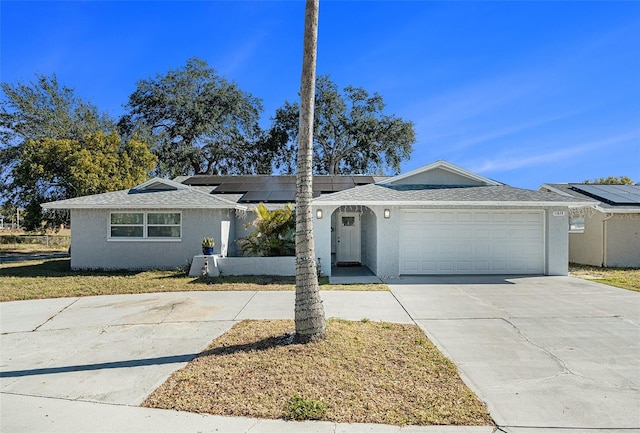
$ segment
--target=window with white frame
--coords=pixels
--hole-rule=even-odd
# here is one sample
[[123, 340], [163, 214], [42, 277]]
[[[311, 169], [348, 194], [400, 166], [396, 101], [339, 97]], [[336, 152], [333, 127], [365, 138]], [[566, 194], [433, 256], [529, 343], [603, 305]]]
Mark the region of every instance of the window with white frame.
[[574, 233], [584, 233], [585, 228], [585, 224], [584, 217], [580, 216], [575, 216], [577, 217], [570, 217], [569, 220], [569, 232]]
[[168, 240], [179, 240], [181, 237], [181, 212], [110, 212], [109, 231], [109, 239], [114, 240], [125, 240], [146, 239], [153, 240], [157, 239]]

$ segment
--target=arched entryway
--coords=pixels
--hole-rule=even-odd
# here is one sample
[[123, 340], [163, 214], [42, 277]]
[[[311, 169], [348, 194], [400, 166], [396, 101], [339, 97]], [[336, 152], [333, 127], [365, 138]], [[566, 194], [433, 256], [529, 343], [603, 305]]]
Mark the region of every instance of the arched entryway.
[[331, 255], [332, 275], [375, 275], [377, 255], [377, 244], [376, 240], [377, 230], [377, 216], [370, 207], [354, 205], [350, 206], [341, 206], [331, 214]]

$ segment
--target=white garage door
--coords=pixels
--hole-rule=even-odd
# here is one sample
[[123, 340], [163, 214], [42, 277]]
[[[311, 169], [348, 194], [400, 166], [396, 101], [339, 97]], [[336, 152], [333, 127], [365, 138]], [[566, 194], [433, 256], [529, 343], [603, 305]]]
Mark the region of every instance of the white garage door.
[[402, 212], [402, 221], [400, 231], [400, 273], [405, 275], [418, 274], [542, 274], [544, 270], [544, 215], [542, 211], [442, 210], [407, 210]]

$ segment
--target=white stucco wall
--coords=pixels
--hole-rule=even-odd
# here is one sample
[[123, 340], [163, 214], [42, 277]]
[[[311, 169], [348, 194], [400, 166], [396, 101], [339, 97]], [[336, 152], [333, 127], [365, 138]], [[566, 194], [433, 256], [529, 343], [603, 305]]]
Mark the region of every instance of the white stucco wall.
[[[320, 258], [323, 276], [331, 276], [331, 253], [332, 249], [331, 216], [336, 207], [337, 206], [316, 206], [313, 211], [313, 222], [314, 238], [316, 259]], [[316, 214], [316, 209], [322, 209], [323, 215], [323, 219], [317, 219]]]
[[584, 219], [585, 225], [585, 229], [583, 233], [569, 233], [569, 262], [572, 263], [596, 266], [602, 266], [604, 257], [603, 252], [603, 221], [604, 213], [596, 212], [590, 215], [586, 215]]
[[246, 212], [238, 214], [235, 223], [235, 230], [230, 232], [230, 245], [229, 256], [241, 256], [242, 254], [240, 245], [237, 241], [245, 238], [256, 229], [250, 225], [248, 228], [244, 227], [255, 219], [255, 215], [253, 211], [246, 211]]
[[[399, 274], [399, 256], [400, 208], [393, 206], [371, 206], [372, 210], [377, 214], [377, 231], [376, 235], [377, 239], [376, 275], [385, 278], [396, 278]], [[390, 209], [390, 218], [386, 219], [382, 216], [385, 208]]]
[[180, 241], [108, 240], [108, 222], [110, 212], [123, 210], [80, 210], [71, 210], [72, 233], [71, 238], [71, 269], [173, 269], [184, 266], [196, 255], [201, 253], [201, 241], [203, 237], [213, 237], [216, 241], [215, 251], [220, 252], [221, 220], [234, 220], [233, 210], [182, 210], [182, 237]]
[[609, 219], [605, 222], [606, 226], [606, 243], [605, 266], [610, 267], [640, 267], [640, 214], [618, 214]]
[[377, 220], [379, 216], [374, 213], [372, 209], [366, 208], [362, 215], [361, 223], [362, 225], [362, 256], [363, 260], [362, 263], [375, 273], [377, 269]]
[[568, 274], [568, 208], [563, 207], [557, 208], [547, 208], [545, 214], [545, 274], [550, 275], [563, 276]]

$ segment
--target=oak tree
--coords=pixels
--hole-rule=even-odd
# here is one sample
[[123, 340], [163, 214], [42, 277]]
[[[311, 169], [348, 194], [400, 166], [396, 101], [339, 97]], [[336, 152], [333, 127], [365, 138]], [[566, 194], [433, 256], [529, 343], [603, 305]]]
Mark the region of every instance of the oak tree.
[[158, 158], [158, 174], [171, 176], [195, 174], [236, 174], [271, 173], [271, 137], [261, 130], [258, 123], [262, 108], [261, 101], [220, 75], [204, 61], [192, 57], [183, 67], [139, 81], [126, 106], [128, 112], [119, 122], [121, 133], [127, 135], [136, 130], [143, 137], [152, 139], [152, 149]]
[[[318, 77], [315, 89], [315, 111], [313, 145], [313, 170], [317, 174], [399, 174], [401, 162], [409, 159], [415, 139], [415, 134], [412, 122], [384, 113], [385, 105], [382, 96], [377, 93], [370, 95], [365, 89], [348, 86], [341, 92], [336, 84], [327, 75]], [[286, 101], [283, 107], [277, 110], [273, 120], [272, 131], [287, 135], [288, 143], [282, 150], [275, 162], [284, 172], [295, 172], [295, 145], [300, 132], [298, 122], [299, 104]]]

